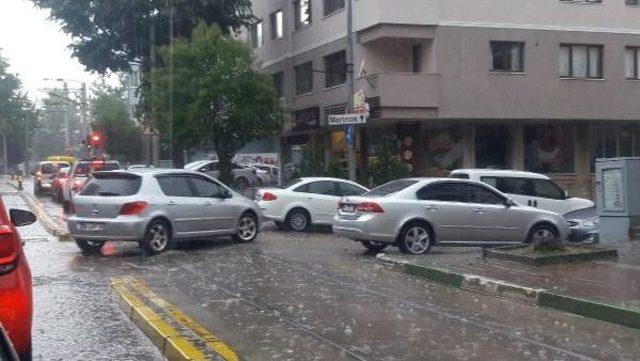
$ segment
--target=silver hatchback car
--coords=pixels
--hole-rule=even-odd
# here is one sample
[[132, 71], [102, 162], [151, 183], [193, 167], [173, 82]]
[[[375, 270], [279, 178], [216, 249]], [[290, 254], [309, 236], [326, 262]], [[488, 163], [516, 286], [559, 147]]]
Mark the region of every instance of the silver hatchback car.
[[428, 252], [433, 244], [482, 246], [530, 242], [546, 238], [560, 237], [563, 241], [569, 233], [569, 226], [561, 215], [536, 208], [519, 205], [497, 190], [480, 182], [456, 179], [422, 178], [414, 178], [393, 181], [372, 190], [359, 197], [344, 197], [340, 202], [338, 211], [333, 220], [333, 230], [337, 235], [361, 242], [371, 251], [380, 251], [389, 245], [397, 245], [404, 254], [419, 254]]
[[96, 252], [102, 247], [105, 241], [137, 241], [146, 253], [153, 254], [164, 251], [172, 240], [193, 239], [221, 236], [232, 236], [237, 242], [252, 242], [258, 234], [260, 225], [260, 210], [256, 203], [234, 192], [218, 181], [201, 173], [183, 170], [149, 169], [122, 171], [96, 172], [74, 199], [67, 220], [68, 229], [78, 245], [84, 252]]

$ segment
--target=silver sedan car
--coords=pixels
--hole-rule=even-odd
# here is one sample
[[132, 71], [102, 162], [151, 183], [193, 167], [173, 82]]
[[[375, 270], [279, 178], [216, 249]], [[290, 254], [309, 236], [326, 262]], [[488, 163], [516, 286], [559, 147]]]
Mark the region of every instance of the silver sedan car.
[[164, 251], [172, 240], [197, 239], [220, 236], [231, 236], [238, 242], [252, 242], [258, 234], [260, 223], [260, 210], [256, 203], [234, 192], [218, 181], [201, 173], [183, 170], [168, 170], [147, 168], [127, 171], [96, 172], [74, 199], [67, 220], [68, 229], [78, 245], [84, 252], [96, 252], [102, 247], [105, 241], [137, 241], [146, 253], [153, 254]]
[[469, 245], [482, 246], [530, 242], [557, 237], [565, 240], [569, 232], [569, 226], [562, 216], [552, 212], [517, 204], [496, 189], [479, 182], [458, 179], [412, 178], [393, 181], [372, 190], [359, 197], [345, 197], [341, 199], [338, 211], [333, 220], [333, 230], [337, 235], [361, 242], [372, 251], [380, 251], [389, 245], [395, 245], [405, 254], [419, 254], [428, 252], [432, 245]]

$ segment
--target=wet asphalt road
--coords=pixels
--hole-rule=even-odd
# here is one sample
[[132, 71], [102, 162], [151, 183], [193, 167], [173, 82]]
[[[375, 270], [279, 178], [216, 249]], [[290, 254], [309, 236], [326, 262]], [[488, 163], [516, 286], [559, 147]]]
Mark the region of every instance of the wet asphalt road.
[[[154, 257], [144, 257], [134, 244], [107, 244], [101, 256], [84, 256], [69, 242], [63, 243], [47, 236], [39, 225], [22, 229], [27, 242], [26, 249], [33, 272], [35, 297], [34, 343], [36, 360], [153, 360], [162, 358], [150, 343], [125, 317], [111, 298], [109, 284], [110, 277], [130, 275], [141, 277], [158, 294], [197, 320], [248, 360], [593, 360], [637, 360], [640, 353], [640, 332], [592, 320], [425, 282], [383, 267], [359, 245], [336, 238], [328, 232], [297, 234], [267, 230], [252, 244], [237, 244], [224, 239], [213, 242], [192, 242]], [[44, 208], [52, 215], [61, 214], [58, 206], [42, 198]], [[436, 249], [435, 253], [474, 252], [469, 250]], [[21, 203], [20, 198], [4, 196], [5, 201]]]

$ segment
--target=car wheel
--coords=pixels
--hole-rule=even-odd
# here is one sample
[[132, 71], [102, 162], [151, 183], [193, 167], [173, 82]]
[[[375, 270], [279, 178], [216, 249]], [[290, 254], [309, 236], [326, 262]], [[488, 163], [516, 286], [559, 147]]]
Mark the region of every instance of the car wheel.
[[398, 246], [401, 252], [407, 254], [423, 254], [429, 251], [433, 243], [433, 236], [430, 227], [423, 223], [411, 223], [403, 228], [402, 232], [400, 234], [398, 242]]
[[245, 243], [252, 242], [257, 236], [259, 232], [258, 226], [258, 222], [257, 218], [254, 214], [250, 213], [246, 213], [241, 216], [238, 225], [238, 231], [233, 235], [233, 239], [237, 242], [241, 243]]
[[298, 232], [302, 232], [306, 231], [310, 227], [311, 221], [310, 217], [307, 211], [301, 208], [297, 208], [290, 211], [286, 218], [285, 222], [288, 228], [294, 231]]
[[559, 237], [558, 232], [553, 226], [545, 224], [538, 224], [533, 227], [529, 233], [529, 235], [527, 238], [527, 243], [533, 244], [534, 249], [538, 250], [546, 249], [550, 250], [562, 248], [562, 243]]
[[101, 250], [105, 243], [104, 241], [81, 240], [75, 240], [76, 243], [83, 253], [92, 254], [96, 254], [100, 253]]
[[388, 244], [371, 241], [361, 241], [361, 242], [365, 248], [366, 248], [370, 251], [376, 253], [378, 253], [385, 249], [388, 245]]
[[148, 226], [143, 239], [139, 243], [140, 246], [145, 253], [150, 255], [157, 254], [166, 250], [168, 247], [171, 240], [171, 234], [168, 225], [163, 220], [153, 220]]
[[236, 179], [235, 184], [236, 189], [241, 193], [248, 188], [249, 184], [248, 180], [246, 178], [242, 177]]

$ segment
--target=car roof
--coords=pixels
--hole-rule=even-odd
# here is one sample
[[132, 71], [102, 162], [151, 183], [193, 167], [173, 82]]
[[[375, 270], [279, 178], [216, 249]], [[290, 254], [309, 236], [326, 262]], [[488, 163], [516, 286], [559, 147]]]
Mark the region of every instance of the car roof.
[[304, 182], [323, 181], [339, 181], [351, 183], [358, 184], [358, 183], [345, 179], [332, 177], [300, 177], [300, 179]]
[[470, 175], [485, 176], [516, 177], [523, 178], [546, 179], [549, 179], [549, 177], [545, 175], [538, 173], [516, 170], [508, 170], [486, 169], [459, 169], [451, 172], [451, 174], [466, 173]]

